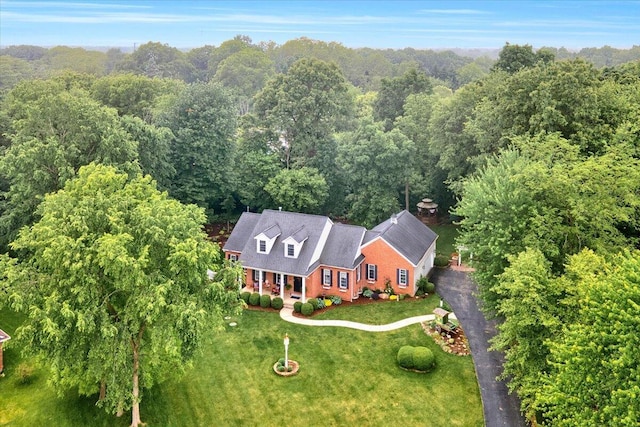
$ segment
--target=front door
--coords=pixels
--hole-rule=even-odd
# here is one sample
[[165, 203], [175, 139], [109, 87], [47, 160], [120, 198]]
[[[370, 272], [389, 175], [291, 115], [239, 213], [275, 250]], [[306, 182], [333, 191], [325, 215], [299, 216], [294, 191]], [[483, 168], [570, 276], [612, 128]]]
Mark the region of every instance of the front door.
[[293, 288], [294, 292], [302, 293], [302, 279], [303, 278], [295, 276], [297, 277], [294, 277], [294, 286]]

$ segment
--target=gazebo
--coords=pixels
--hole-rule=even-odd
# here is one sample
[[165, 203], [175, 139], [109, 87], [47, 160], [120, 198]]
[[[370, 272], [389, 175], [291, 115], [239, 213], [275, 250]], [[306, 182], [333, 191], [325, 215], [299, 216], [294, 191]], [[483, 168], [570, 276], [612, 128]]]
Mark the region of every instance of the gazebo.
[[436, 215], [437, 213], [438, 204], [433, 202], [433, 200], [429, 198], [424, 198], [421, 202], [417, 203], [418, 210], [419, 214], [423, 214], [424, 213], [427, 215]]

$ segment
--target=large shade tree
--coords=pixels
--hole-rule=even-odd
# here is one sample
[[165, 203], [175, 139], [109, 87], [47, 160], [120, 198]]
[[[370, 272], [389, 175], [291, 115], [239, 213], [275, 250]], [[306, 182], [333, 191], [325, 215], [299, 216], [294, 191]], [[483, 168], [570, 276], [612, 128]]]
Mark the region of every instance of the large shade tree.
[[[226, 264], [218, 246], [208, 241], [201, 228], [206, 219], [203, 210], [193, 205], [183, 205], [157, 190], [150, 176], [137, 176], [132, 179], [112, 167], [92, 164], [80, 169], [77, 178], [67, 182], [64, 189], [47, 196], [39, 208], [40, 220], [29, 228], [23, 228], [11, 247], [20, 254], [20, 259], [0, 258], [2, 288], [12, 308], [27, 314], [27, 318], [16, 334], [26, 352], [37, 356], [51, 371], [50, 381], [60, 393], [70, 387], [76, 387], [82, 395], [100, 394], [98, 404], [113, 413], [132, 407], [132, 427], [141, 423], [139, 406], [144, 389], [184, 371], [198, 348], [205, 331], [222, 323], [223, 314], [235, 310], [238, 301], [237, 268]], [[208, 268], [217, 272], [212, 281], [209, 277]]]
[[349, 219], [368, 227], [373, 226], [399, 209], [399, 189], [404, 186], [411, 174], [411, 170], [406, 167], [415, 155], [415, 147], [412, 141], [399, 131], [395, 129], [390, 132], [384, 132], [381, 124], [363, 120], [361, 126], [354, 132], [345, 135], [339, 146], [338, 155], [338, 164], [345, 174], [349, 191], [347, 198]]
[[345, 120], [352, 116], [354, 103], [343, 75], [335, 64], [315, 59], [303, 59], [294, 63], [285, 74], [280, 74], [268, 82], [265, 87], [257, 96], [254, 104], [256, 115], [270, 128], [277, 132], [278, 139], [271, 141], [274, 148], [282, 150], [283, 160], [287, 167], [299, 167], [306, 166], [315, 167], [326, 175], [328, 167], [324, 153], [332, 151], [333, 133], [344, 128]]
[[536, 406], [543, 416], [543, 425], [558, 426], [606, 426], [636, 427], [640, 418], [640, 367], [638, 362], [640, 315], [640, 254], [637, 250], [621, 253], [608, 262], [601, 258], [595, 261], [602, 269], [596, 271], [591, 267], [595, 254], [585, 251], [573, 257], [572, 263], [582, 265], [582, 274], [577, 275], [576, 286], [580, 307], [575, 321], [567, 324], [557, 339], [551, 342], [549, 361], [552, 370], [545, 378], [545, 386], [540, 390]]
[[234, 180], [235, 169], [233, 163], [235, 146], [236, 120], [236, 111], [229, 93], [217, 83], [193, 83], [175, 99], [159, 117], [159, 124], [168, 127], [173, 133], [174, 138], [171, 146], [170, 161], [175, 171], [169, 193], [184, 203], [194, 203], [206, 208], [217, 210], [222, 209], [229, 202]]
[[6, 201], [1, 207], [0, 228], [0, 243], [5, 245], [12, 240], [20, 227], [33, 222], [36, 208], [46, 194], [62, 188], [66, 181], [74, 176], [80, 167], [94, 161], [117, 166], [131, 172], [137, 171], [137, 144], [122, 124], [115, 110], [103, 106], [89, 97], [86, 91], [73, 87], [67, 91], [65, 87], [83, 83], [74, 79], [66, 85], [62, 82], [42, 82], [32, 85], [21, 84], [11, 94], [6, 104], [12, 122], [7, 134], [10, 145], [0, 160], [0, 173], [7, 181], [9, 188], [5, 195]]

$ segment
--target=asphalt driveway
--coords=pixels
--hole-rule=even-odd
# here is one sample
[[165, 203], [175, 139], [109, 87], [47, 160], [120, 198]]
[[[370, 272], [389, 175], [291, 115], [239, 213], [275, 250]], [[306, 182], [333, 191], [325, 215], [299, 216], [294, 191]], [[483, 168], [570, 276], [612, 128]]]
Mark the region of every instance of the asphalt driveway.
[[465, 272], [448, 269], [443, 270], [437, 269], [431, 279], [436, 285], [436, 291], [449, 303], [460, 322], [469, 342], [481, 393], [485, 423], [486, 427], [525, 427], [526, 423], [519, 410], [520, 402], [517, 396], [509, 393], [505, 382], [495, 380], [502, 372], [503, 354], [495, 351], [488, 351], [489, 345], [488, 340], [496, 334], [496, 321], [487, 321], [479, 309], [475, 293], [477, 289], [476, 285]]

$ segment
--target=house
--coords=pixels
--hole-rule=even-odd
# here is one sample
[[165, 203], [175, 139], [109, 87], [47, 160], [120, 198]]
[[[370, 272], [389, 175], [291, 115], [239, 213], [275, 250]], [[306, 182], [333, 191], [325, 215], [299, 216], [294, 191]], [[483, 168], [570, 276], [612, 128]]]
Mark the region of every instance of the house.
[[396, 293], [415, 295], [416, 281], [422, 276], [428, 276], [433, 268], [435, 256], [437, 235], [429, 228], [407, 211], [402, 211], [370, 230], [360, 226], [333, 223], [328, 217], [275, 210], [265, 210], [261, 213], [243, 212], [223, 248], [226, 258], [241, 263], [245, 271], [245, 282], [248, 288], [262, 294], [267, 292], [305, 301], [309, 298], [325, 295], [338, 295], [348, 302], [357, 299], [365, 287], [382, 290], [391, 285]]
[[0, 373], [4, 372], [3, 371], [3, 351], [2, 347], [4, 342], [9, 340], [11, 337], [6, 333], [2, 330], [0, 328]]

